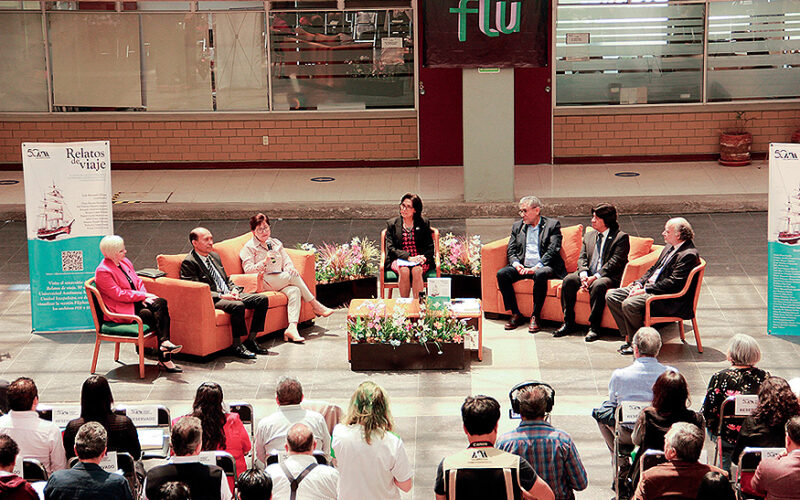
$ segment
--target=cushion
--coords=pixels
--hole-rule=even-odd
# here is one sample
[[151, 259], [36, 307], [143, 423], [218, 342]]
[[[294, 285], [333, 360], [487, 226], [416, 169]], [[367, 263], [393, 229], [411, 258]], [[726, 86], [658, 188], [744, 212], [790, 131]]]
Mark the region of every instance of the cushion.
[[577, 225], [561, 228], [562, 238], [561, 255], [565, 263], [567, 272], [570, 273], [577, 271], [577, 263], [582, 245], [582, 237], [583, 225]]
[[242, 235], [213, 244], [213, 250], [219, 254], [224, 268], [228, 275], [237, 274], [243, 274], [243, 270], [241, 260], [239, 254], [245, 243], [252, 238], [252, 233], [248, 232]]
[[654, 242], [653, 238], [646, 238], [630, 236], [629, 238], [630, 242], [630, 248], [628, 257], [628, 261], [641, 257], [650, 253]]
[[[138, 336], [139, 329], [137, 323], [121, 323], [106, 321], [101, 325], [101, 333], [110, 335], [114, 335], [136, 337]], [[143, 329], [144, 333], [150, 332], [150, 326], [146, 324], [143, 324]]]
[[157, 256], [157, 262], [158, 268], [166, 273], [167, 277], [176, 279], [180, 279], [180, 266], [187, 254], [161, 254]]
[[[386, 270], [384, 277], [384, 282], [388, 283], [397, 282], [398, 278], [397, 274], [391, 270]], [[425, 279], [430, 278], [436, 278], [436, 269], [432, 267], [424, 276]]]

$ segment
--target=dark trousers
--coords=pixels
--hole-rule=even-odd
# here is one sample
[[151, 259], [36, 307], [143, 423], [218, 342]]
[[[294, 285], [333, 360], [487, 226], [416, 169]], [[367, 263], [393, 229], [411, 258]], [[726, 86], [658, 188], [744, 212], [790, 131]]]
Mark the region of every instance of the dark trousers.
[[[590, 306], [591, 311], [589, 318], [589, 324], [592, 329], [596, 330], [600, 328], [603, 313], [606, 305], [605, 296], [607, 290], [618, 286], [619, 282], [607, 277], [599, 277], [589, 286]], [[562, 282], [561, 297], [562, 306], [564, 314], [564, 323], [575, 324], [575, 307], [577, 294], [580, 288], [581, 284], [579, 273], [575, 272], [566, 276]]]
[[503, 298], [505, 308], [509, 310], [514, 314], [520, 314], [513, 286], [515, 282], [525, 279], [534, 279], [533, 292], [533, 316], [539, 318], [546, 296], [548, 280], [556, 276], [552, 268], [548, 266], [544, 266], [538, 269], [532, 274], [521, 275], [513, 266], [507, 266], [497, 271], [497, 278], [498, 286]]
[[631, 342], [634, 335], [644, 324], [644, 311], [646, 302], [650, 294], [644, 293], [630, 298], [628, 295], [632, 285], [622, 288], [618, 288], [607, 291], [606, 302], [622, 336], [626, 338], [626, 342]]
[[[134, 303], [135, 312], [142, 320], [144, 324], [148, 325], [152, 330], [156, 332], [159, 346], [163, 342], [169, 340], [170, 336], [170, 318], [166, 299], [160, 297], [155, 299], [152, 303], [145, 305], [143, 301]], [[165, 360], [170, 358], [166, 355], [158, 349], [159, 359]]]
[[[238, 346], [241, 342], [240, 337], [247, 336], [247, 341], [254, 341], [258, 332], [264, 330], [265, 319], [268, 308], [268, 298], [260, 294], [241, 293], [238, 300], [219, 299], [214, 303], [215, 308], [223, 311], [229, 315], [231, 326], [233, 347]], [[245, 318], [245, 313], [246, 309], [253, 309], [253, 313], [249, 335], [248, 333]]]

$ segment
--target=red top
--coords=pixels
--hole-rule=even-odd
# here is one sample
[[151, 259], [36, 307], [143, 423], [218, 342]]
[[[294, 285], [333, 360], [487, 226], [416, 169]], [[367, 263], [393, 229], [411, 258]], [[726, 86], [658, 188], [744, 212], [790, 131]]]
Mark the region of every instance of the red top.
[[[402, 230], [402, 250], [409, 252], [410, 256], [417, 256], [418, 254], [414, 237], [413, 231]], [[419, 265], [422, 269], [423, 274], [429, 270], [429, 264], [427, 261], [424, 263]]]

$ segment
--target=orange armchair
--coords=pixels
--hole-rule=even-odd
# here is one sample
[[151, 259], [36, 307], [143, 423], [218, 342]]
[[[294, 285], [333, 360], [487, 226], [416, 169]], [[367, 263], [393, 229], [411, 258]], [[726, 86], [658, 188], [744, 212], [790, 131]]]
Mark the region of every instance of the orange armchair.
[[[648, 298], [645, 305], [645, 313], [644, 326], [650, 326], [657, 323], [674, 322], [678, 322], [681, 340], [685, 342], [684, 319], [691, 319], [697, 348], [699, 353], [703, 352], [701, 341], [696, 319], [696, 311], [703, 277], [706, 266], [706, 261], [701, 258], [699, 263], [690, 273], [683, 289], [679, 292], [672, 294], [654, 295]], [[651, 315], [651, 304], [656, 301], [661, 300], [672, 299], [685, 296], [689, 293], [693, 293], [692, 318], [670, 317], [663, 316], [659, 317]]]

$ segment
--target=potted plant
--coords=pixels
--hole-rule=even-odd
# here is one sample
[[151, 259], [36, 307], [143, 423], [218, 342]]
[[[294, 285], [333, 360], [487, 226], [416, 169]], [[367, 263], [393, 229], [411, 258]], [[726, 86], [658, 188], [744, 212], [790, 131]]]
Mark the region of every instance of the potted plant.
[[719, 163], [726, 166], [743, 166], [751, 163], [751, 157], [752, 135], [745, 130], [747, 123], [753, 119], [747, 117], [744, 111], [736, 111], [735, 115], [733, 128], [723, 131], [720, 136], [720, 154]]
[[463, 236], [456, 236], [450, 232], [439, 238], [440, 267], [443, 277], [450, 277], [452, 281], [451, 291], [453, 298], [481, 298], [480, 276], [481, 272], [481, 239], [479, 235], [473, 235], [468, 238]]
[[379, 252], [376, 242], [368, 239], [355, 237], [349, 243], [339, 244], [333, 244], [323, 243], [319, 249], [308, 242], [297, 246], [301, 249], [312, 252], [315, 256], [315, 269], [317, 300], [329, 307], [336, 307], [347, 303], [354, 298], [372, 298], [377, 296], [377, 263]]
[[458, 319], [448, 303], [434, 302], [421, 304], [419, 318], [408, 317], [402, 304], [395, 304], [392, 314], [386, 315], [386, 302], [366, 303], [367, 314], [348, 319], [347, 327], [350, 338], [351, 370], [446, 369], [463, 369], [465, 365], [465, 337], [475, 334], [475, 329], [468, 325], [467, 319]]

